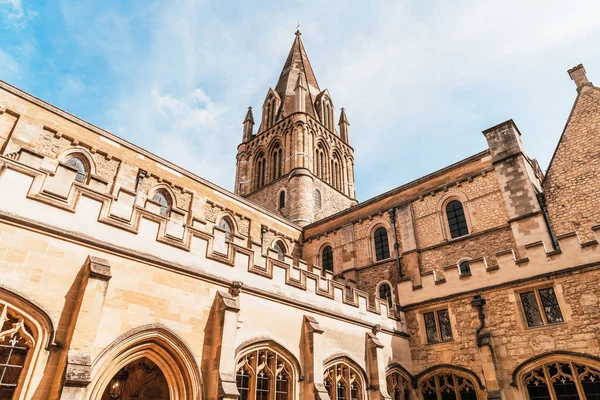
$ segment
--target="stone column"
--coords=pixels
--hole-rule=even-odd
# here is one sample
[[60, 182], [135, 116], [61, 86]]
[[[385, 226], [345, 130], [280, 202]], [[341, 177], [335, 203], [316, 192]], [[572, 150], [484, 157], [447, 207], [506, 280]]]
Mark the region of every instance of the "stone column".
[[210, 338], [203, 357], [203, 366], [206, 399], [229, 399], [234, 400], [239, 398], [239, 393], [237, 389], [235, 373], [235, 347], [238, 325], [238, 319], [240, 307], [239, 294], [243, 284], [235, 281], [228, 292], [217, 291], [211, 317]]
[[383, 345], [376, 336], [381, 330], [381, 325], [375, 325], [371, 332], [366, 332], [366, 345], [367, 363], [366, 363], [369, 387], [368, 388], [368, 392], [369, 400], [392, 400], [387, 390], [387, 386], [385, 374], [385, 368], [386, 364], [384, 359], [383, 350]]
[[303, 394], [303, 400], [331, 400], [323, 383], [323, 362], [321, 344], [321, 336], [323, 332], [315, 318], [311, 316], [305, 315], [303, 323], [301, 357], [304, 370], [304, 378], [303, 383], [304, 387]]
[[111, 279], [110, 265], [107, 260], [93, 256], [89, 256], [84, 267], [84, 274], [80, 291], [78, 312], [71, 323], [71, 329], [72, 335], [68, 352], [63, 387], [60, 399], [65, 400], [85, 399], [86, 388], [91, 381], [91, 349], [96, 337], [109, 280]]

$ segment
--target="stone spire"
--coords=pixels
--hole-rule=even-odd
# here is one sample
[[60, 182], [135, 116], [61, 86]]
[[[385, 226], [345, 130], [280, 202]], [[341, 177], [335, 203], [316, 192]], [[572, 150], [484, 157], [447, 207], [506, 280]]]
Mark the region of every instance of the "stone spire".
[[299, 85], [305, 89], [305, 112], [316, 118], [314, 107], [314, 98], [321, 92], [301, 39], [301, 34], [298, 29], [294, 41], [275, 88], [282, 102], [282, 109], [280, 115], [284, 117], [293, 113], [296, 111], [296, 89]]
[[341, 112], [340, 116], [339, 123], [338, 122], [340, 136], [341, 140], [348, 144], [349, 144], [349, 123], [344, 108], [341, 108]]
[[252, 111], [252, 107], [248, 107], [248, 110], [246, 114], [245, 118], [243, 122], [243, 141], [244, 143], [249, 141], [252, 137], [253, 133], [253, 127], [255, 123], [254, 120]]

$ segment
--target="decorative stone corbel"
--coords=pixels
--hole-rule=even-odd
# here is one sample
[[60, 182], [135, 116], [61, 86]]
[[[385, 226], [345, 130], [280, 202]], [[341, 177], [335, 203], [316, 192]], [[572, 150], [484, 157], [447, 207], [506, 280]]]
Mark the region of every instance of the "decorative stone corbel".
[[387, 391], [387, 387], [385, 375], [385, 364], [383, 352], [384, 345], [381, 342], [377, 337], [377, 334], [382, 330], [381, 325], [378, 324], [373, 326], [371, 332], [367, 332], [366, 335], [367, 373], [369, 380], [369, 390], [368, 392], [369, 400], [391, 400], [391, 398]]
[[61, 395], [61, 400], [85, 398], [85, 389], [91, 381], [91, 350], [99, 325], [109, 280], [111, 279], [111, 266], [107, 260], [93, 256], [88, 256], [84, 268], [79, 297], [79, 304], [74, 308], [79, 311], [72, 319], [69, 329], [72, 335], [69, 345], [64, 373], [64, 386]]
[[304, 315], [301, 341], [302, 345], [301, 350], [301, 361], [304, 368], [304, 373], [302, 383], [304, 385], [303, 396], [303, 400], [331, 400], [323, 383], [323, 361], [321, 345], [322, 341], [321, 335], [324, 331], [314, 317], [309, 315]]

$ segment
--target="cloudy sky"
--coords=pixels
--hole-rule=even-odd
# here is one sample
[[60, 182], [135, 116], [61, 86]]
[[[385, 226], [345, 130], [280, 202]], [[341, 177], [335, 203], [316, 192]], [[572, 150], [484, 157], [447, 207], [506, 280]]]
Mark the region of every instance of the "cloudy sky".
[[351, 125], [351, 143], [355, 150], [358, 200], [364, 200], [487, 148], [481, 131], [512, 117], [520, 128], [527, 151], [546, 168], [577, 92], [566, 70], [583, 62], [591, 81], [600, 81], [600, 1], [507, 0], [439, 1], [280, 1], [104, 0], [100, 1], [0, 0], [0, 78], [57, 106], [114, 133], [231, 190], [233, 186], [236, 148], [242, 135], [242, 121], [249, 104], [259, 110], [269, 87], [274, 86], [292, 43], [297, 22], [301, 23], [302, 38], [321, 88], [329, 88], [337, 111], [345, 106]]

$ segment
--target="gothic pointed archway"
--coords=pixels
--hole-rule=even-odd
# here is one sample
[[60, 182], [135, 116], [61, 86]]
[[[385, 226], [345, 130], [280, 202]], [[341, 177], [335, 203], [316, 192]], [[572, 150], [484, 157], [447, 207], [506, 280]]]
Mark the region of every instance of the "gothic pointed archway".
[[[102, 352], [93, 364], [92, 369], [92, 383], [89, 387], [88, 396], [89, 400], [105, 400], [105, 394], [113, 377], [122, 370], [132, 369], [144, 365], [151, 368], [156, 367], [155, 373], [158, 381], [163, 379], [168, 389], [168, 400], [202, 400], [202, 385], [200, 372], [194, 356], [182, 340], [167, 328], [161, 325], [148, 325], [136, 329], [120, 337]], [[159, 396], [156, 400], [162, 400]]]

